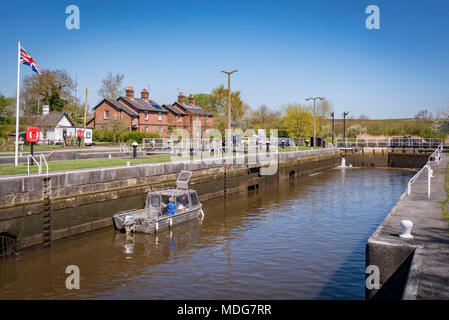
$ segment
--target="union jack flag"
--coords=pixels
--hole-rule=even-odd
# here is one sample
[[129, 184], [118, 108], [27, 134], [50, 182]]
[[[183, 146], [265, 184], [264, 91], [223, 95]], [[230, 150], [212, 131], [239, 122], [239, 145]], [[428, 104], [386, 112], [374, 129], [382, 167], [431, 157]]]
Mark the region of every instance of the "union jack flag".
[[20, 63], [22, 63], [31, 67], [33, 71], [39, 73], [37, 74], [41, 74], [41, 72], [37, 64], [33, 58], [24, 50], [22, 46], [20, 46]]

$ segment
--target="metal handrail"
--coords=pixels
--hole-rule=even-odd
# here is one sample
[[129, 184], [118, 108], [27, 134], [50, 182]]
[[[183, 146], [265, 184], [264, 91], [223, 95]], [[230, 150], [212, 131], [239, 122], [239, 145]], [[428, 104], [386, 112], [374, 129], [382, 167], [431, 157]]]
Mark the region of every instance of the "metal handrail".
[[428, 159], [427, 164], [430, 164], [432, 161], [433, 158], [439, 165], [440, 161], [443, 151], [443, 144], [441, 143], [435, 151], [430, 155]]
[[[42, 169], [42, 159], [43, 159], [46, 166], [46, 174], [48, 177], [48, 164], [46, 160], [44, 155], [42, 154], [39, 155], [40, 159], [40, 166]], [[42, 174], [42, 170], [41, 168], [41, 172]]]
[[27, 154], [27, 173], [29, 176], [30, 172], [29, 168], [30, 166], [30, 158], [35, 162], [38, 167], [38, 173], [40, 176], [41, 172], [41, 166], [37, 160], [35, 159], [33, 155], [29, 154], [28, 156]]
[[410, 196], [411, 190], [411, 184], [415, 182], [418, 177], [427, 169], [428, 173], [428, 186], [427, 190], [428, 198], [430, 198], [431, 180], [431, 179], [433, 176], [433, 172], [431, 166], [428, 164], [426, 164], [419, 172], [412, 177], [408, 183], [407, 190], [407, 195]]

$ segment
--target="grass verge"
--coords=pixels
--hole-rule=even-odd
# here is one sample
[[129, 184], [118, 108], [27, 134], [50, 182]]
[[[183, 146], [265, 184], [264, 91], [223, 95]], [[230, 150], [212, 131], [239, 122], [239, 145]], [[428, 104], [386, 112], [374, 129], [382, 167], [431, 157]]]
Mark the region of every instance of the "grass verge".
[[[163, 155], [154, 155], [136, 159], [124, 158], [115, 158], [75, 160], [58, 161], [48, 162], [48, 170], [50, 171], [71, 170], [104, 167], [126, 165], [126, 161], [132, 164], [153, 163], [170, 161], [170, 155]], [[17, 167], [13, 165], [0, 165], [0, 175], [27, 174], [27, 164], [21, 164]], [[30, 168], [30, 173], [34, 173], [38, 172], [38, 167], [35, 165]], [[44, 164], [43, 172], [45, 172], [45, 166]]]

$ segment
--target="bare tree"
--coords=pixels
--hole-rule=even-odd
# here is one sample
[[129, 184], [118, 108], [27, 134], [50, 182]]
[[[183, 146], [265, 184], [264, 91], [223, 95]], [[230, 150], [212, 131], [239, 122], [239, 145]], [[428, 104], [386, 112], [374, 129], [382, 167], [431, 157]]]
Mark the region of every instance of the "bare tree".
[[360, 120], [369, 120], [369, 117], [364, 114], [361, 114], [359, 117]]
[[426, 109], [424, 110], [420, 110], [415, 116], [416, 119], [431, 119], [433, 117], [431, 112], [430, 112]]
[[124, 76], [123, 74], [117, 74], [113, 75], [110, 71], [107, 75], [102, 81], [102, 86], [98, 91], [99, 96], [104, 97], [102, 98], [114, 99], [118, 98], [123, 90], [123, 86], [122, 83]]

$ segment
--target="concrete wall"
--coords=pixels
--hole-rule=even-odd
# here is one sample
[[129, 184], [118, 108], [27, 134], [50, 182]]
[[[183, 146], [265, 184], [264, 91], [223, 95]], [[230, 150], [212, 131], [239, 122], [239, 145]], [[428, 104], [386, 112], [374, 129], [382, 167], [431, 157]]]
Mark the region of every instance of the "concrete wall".
[[342, 151], [340, 154], [346, 158], [346, 165], [351, 165], [355, 167], [387, 167], [410, 168], [422, 168], [426, 163], [430, 154], [429, 152], [417, 153], [419, 152], [413, 152], [413, 149], [405, 150], [407, 152], [392, 152], [388, 149], [365, 149], [360, 148], [360, 149]]
[[265, 163], [260, 159], [254, 164], [234, 163], [228, 158], [226, 165], [212, 161], [175, 162], [83, 170], [70, 172], [60, 172], [48, 174], [51, 181], [51, 190], [48, 194], [43, 180], [44, 176], [25, 176], [0, 179], [0, 232], [6, 231], [18, 237], [18, 249], [45, 244], [43, 228], [48, 214], [43, 203], [50, 197], [51, 235], [51, 242], [82, 233], [112, 226], [112, 214], [125, 210], [143, 207], [146, 193], [153, 189], [174, 187], [180, 170], [192, 170], [193, 174], [190, 183], [190, 187], [197, 190], [201, 200], [227, 196], [236, 193], [245, 192], [255, 184], [259, 188], [290, 179], [295, 179], [303, 175], [335, 166], [340, 164], [340, 156], [337, 150], [323, 150], [284, 152], [277, 154], [279, 165], [274, 175], [262, 175]]

